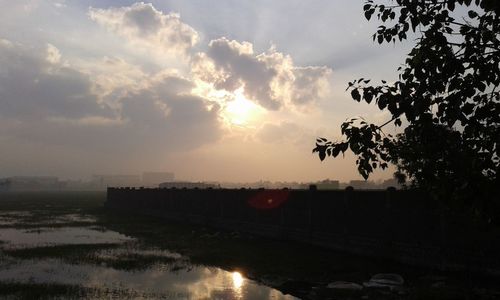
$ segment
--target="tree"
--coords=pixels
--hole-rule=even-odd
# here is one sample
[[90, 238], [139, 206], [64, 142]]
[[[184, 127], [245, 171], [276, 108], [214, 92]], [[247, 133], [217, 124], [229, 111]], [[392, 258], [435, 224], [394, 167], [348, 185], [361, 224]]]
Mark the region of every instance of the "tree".
[[[385, 169], [391, 163], [398, 167], [395, 176], [406, 185], [428, 190], [438, 199], [445, 201], [455, 201], [474, 202], [476, 208], [482, 205], [480, 197], [492, 199], [498, 194], [500, 183], [499, 175], [500, 161], [500, 97], [499, 93], [500, 77], [500, 0], [392, 0], [383, 4], [368, 0], [363, 7], [365, 16], [369, 21], [375, 14], [381, 23], [372, 39], [380, 44], [406, 40], [410, 30], [417, 35], [416, 44], [398, 70], [400, 79], [392, 84], [382, 80], [381, 85], [369, 85], [370, 80], [362, 78], [349, 82], [347, 89], [354, 100], [375, 103], [379, 109], [389, 111], [392, 118], [382, 125], [371, 124], [362, 119], [351, 119], [341, 124], [341, 133], [345, 139], [340, 142], [333, 142], [323, 138], [318, 138], [313, 152], [317, 152], [322, 161], [328, 156], [336, 157], [350, 149], [357, 157], [356, 163], [360, 174], [366, 179], [377, 168]], [[390, 123], [405, 129], [401, 133], [393, 136], [383, 132], [383, 128]], [[467, 9], [466, 15], [457, 17], [458, 7]]]

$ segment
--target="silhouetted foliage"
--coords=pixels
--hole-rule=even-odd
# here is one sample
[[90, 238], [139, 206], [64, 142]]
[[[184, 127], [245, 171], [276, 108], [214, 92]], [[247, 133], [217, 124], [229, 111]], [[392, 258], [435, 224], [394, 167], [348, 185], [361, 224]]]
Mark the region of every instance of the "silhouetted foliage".
[[[349, 149], [357, 156], [358, 171], [365, 179], [377, 168], [385, 169], [390, 162], [397, 166], [396, 178], [409, 185], [425, 188], [441, 199], [478, 199], [477, 191], [498, 191], [500, 159], [500, 97], [498, 89], [500, 82], [500, 0], [396, 0], [383, 4], [368, 0], [363, 7], [365, 16], [369, 21], [374, 15], [382, 22], [372, 39], [380, 43], [407, 40], [407, 34], [412, 30], [417, 36], [417, 42], [398, 71], [400, 80], [390, 83], [383, 80], [381, 85], [369, 85], [370, 80], [362, 78], [349, 82], [347, 89], [355, 101], [374, 102], [380, 110], [387, 110], [391, 115], [391, 119], [383, 125], [370, 124], [361, 119], [351, 119], [342, 124], [341, 131], [346, 141], [334, 142], [319, 137], [313, 152], [318, 152], [321, 161], [328, 156], [335, 157]], [[383, 132], [383, 127], [390, 123], [404, 127], [404, 131], [394, 136]], [[458, 7], [466, 11], [464, 16], [457, 12]]]

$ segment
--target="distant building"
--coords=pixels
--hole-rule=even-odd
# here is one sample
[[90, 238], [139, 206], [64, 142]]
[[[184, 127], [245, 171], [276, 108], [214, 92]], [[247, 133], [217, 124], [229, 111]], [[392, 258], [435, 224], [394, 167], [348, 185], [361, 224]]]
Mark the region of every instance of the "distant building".
[[92, 175], [92, 183], [95, 187], [103, 189], [109, 187], [137, 187], [142, 185], [141, 179], [139, 175]]
[[166, 182], [159, 184], [160, 189], [161, 188], [189, 188], [187, 189], [198, 188], [202, 189], [205, 188], [219, 188], [220, 186], [215, 184], [200, 182]]
[[38, 191], [59, 190], [63, 189], [65, 184], [56, 177], [46, 176], [16, 176], [0, 179], [0, 190], [7, 191]]
[[103, 189], [91, 181], [73, 180], [66, 180], [65, 183], [65, 188], [63, 189], [70, 191], [83, 191], [94, 190], [98, 190]]
[[144, 172], [142, 176], [142, 182], [144, 186], [157, 186], [161, 183], [166, 182], [173, 182], [174, 180], [174, 173], [170, 172]]
[[5, 177], [4, 179], [0, 179], [0, 192], [5, 191], [9, 191], [10, 189], [10, 183]]
[[393, 178], [392, 179], [388, 179], [383, 181], [381, 185], [384, 189], [389, 187], [393, 187], [398, 189], [401, 188], [401, 185], [399, 184], [397, 179]]
[[372, 182], [365, 180], [351, 180], [349, 183], [349, 185], [356, 189], [372, 189], [374, 188], [374, 184]]
[[317, 189], [324, 190], [338, 189], [340, 188], [340, 184], [338, 180], [331, 180], [327, 179], [316, 183]]

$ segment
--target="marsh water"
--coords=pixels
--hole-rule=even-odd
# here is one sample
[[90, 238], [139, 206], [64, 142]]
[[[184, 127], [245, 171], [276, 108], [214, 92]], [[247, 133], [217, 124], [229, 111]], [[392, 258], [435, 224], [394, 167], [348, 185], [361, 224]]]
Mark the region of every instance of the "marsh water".
[[[50, 198], [40, 199], [40, 205], [29, 201], [37, 200], [22, 198], [17, 201], [28, 201], [24, 203], [9, 202], [0, 212], [0, 247], [1, 251], [0, 268], [0, 282], [13, 292], [7, 296], [24, 298], [30, 289], [41, 290], [40, 297], [87, 298], [107, 298], [196, 299], [293, 299], [294, 297], [246, 278], [238, 271], [225, 270], [214, 266], [201, 265], [192, 263], [189, 258], [173, 251], [144, 244], [139, 238], [118, 232], [103, 226], [97, 217], [77, 207], [75, 202], [69, 203], [67, 207], [61, 202], [52, 203]], [[29, 204], [26, 210], [19, 210], [18, 204]], [[78, 200], [66, 199], [70, 202]]]
[[[220, 232], [214, 229], [168, 222], [164, 220], [147, 217], [121, 214], [104, 209], [105, 193], [87, 192], [60, 193], [0, 193], [0, 298], [5, 299], [239, 299], [491, 299], [500, 299], [500, 292], [494, 280], [487, 283], [411, 268], [339, 253], [302, 244], [268, 240], [236, 232]], [[365, 285], [377, 273], [401, 274], [405, 281], [396, 289]]]

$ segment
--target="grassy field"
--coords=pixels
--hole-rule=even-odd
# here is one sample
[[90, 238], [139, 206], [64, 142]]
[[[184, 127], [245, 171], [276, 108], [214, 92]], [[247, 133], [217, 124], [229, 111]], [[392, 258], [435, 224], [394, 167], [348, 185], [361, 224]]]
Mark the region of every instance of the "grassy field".
[[[104, 209], [105, 192], [67, 192], [51, 193], [40, 193], [0, 193], [0, 232], [14, 229], [26, 236], [40, 236], [46, 233], [75, 230], [89, 230], [97, 236], [100, 231], [106, 238], [112, 231], [119, 237], [128, 237], [125, 241], [102, 240], [105, 242], [82, 243], [73, 239], [71, 243], [43, 244], [14, 247], [6, 243], [0, 244], [0, 264], [7, 265], [13, 263], [28, 262], [36, 264], [56, 260], [71, 266], [93, 266], [101, 271], [111, 270], [125, 274], [147, 271], [161, 266], [164, 273], [187, 272], [202, 265], [232, 272], [237, 271], [257, 284], [267, 285], [302, 298], [319, 299], [360, 299], [367, 296], [371, 299], [500, 299], [500, 293], [495, 287], [495, 279], [470, 278], [451, 274], [443, 274], [340, 253], [309, 245], [271, 240], [235, 232], [219, 231], [214, 229], [175, 223], [151, 217], [118, 214]], [[157, 294], [136, 288], [91, 287], [73, 283], [15, 281], [0, 278], [0, 295], [15, 298], [107, 298], [118, 295], [122, 298], [165, 298], [165, 293]], [[405, 278], [405, 285], [396, 292], [385, 289], [364, 289], [360, 291], [340, 291], [326, 288], [328, 283], [336, 281], [363, 283], [376, 273], [398, 273]], [[86, 231], [81, 231], [78, 238], [88, 238]], [[167, 293], [168, 299], [178, 299], [178, 293], [175, 297]], [[231, 299], [224, 296], [220, 299]]]

